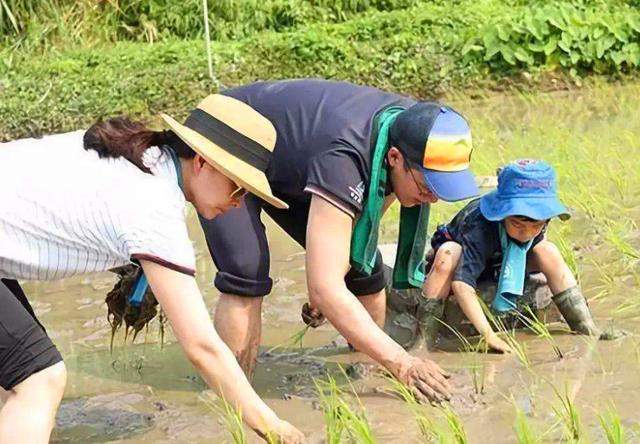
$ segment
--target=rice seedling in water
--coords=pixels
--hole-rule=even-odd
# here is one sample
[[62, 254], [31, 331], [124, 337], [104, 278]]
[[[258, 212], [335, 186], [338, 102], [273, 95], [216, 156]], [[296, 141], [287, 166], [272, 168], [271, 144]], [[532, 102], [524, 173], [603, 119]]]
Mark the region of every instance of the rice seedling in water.
[[613, 405], [607, 411], [598, 415], [599, 420], [607, 441], [610, 444], [622, 444], [627, 442], [625, 430], [622, 424], [620, 416]]
[[516, 418], [514, 426], [514, 430], [516, 435], [517, 442], [520, 444], [537, 444], [541, 441], [540, 436], [535, 433], [532, 428], [531, 424], [530, 424], [524, 411], [517, 406], [514, 401], [516, 413]]
[[406, 404], [413, 415], [421, 435], [424, 439], [430, 442], [435, 442], [442, 443], [446, 442], [447, 434], [441, 427], [425, 414], [423, 406], [419, 403], [411, 390], [404, 384], [391, 375], [385, 375], [386, 378], [392, 386], [391, 391], [402, 399]]
[[526, 306], [527, 315], [518, 312], [518, 318], [532, 331], [538, 336], [546, 340], [552, 347], [558, 359], [563, 359], [563, 355], [545, 323], [540, 320], [531, 309], [529, 306]]
[[276, 345], [266, 351], [269, 353], [282, 348], [292, 348], [297, 346], [300, 348], [302, 348], [304, 338], [306, 334], [311, 327], [307, 325], [292, 335], [283, 343]]
[[361, 407], [359, 412], [354, 411], [344, 398], [344, 394], [337, 384], [335, 380], [331, 375], [327, 375], [327, 381], [314, 380], [324, 414], [326, 427], [326, 442], [330, 444], [339, 444], [344, 433], [348, 434], [350, 438], [359, 443], [368, 444], [372, 444], [376, 442], [364, 411], [364, 407], [352, 386], [352, 392]]
[[[230, 404], [221, 396], [216, 399], [205, 393], [199, 397], [211, 408], [220, 415], [224, 423], [225, 427], [231, 437], [233, 444], [246, 444], [247, 440], [246, 433], [243, 425], [242, 412]], [[268, 443], [274, 440], [268, 437]]]
[[485, 355], [488, 351], [486, 341], [482, 338], [474, 345], [471, 344], [469, 340], [456, 329], [441, 320], [437, 320], [443, 325], [451, 331], [462, 344], [464, 352], [471, 356], [471, 362], [468, 367], [470, 371], [475, 393], [478, 394], [483, 394], [485, 386], [486, 367], [486, 363], [484, 359], [480, 359], [479, 353], [484, 353]]
[[[580, 339], [585, 343], [588, 348], [589, 355], [595, 355], [601, 370], [602, 375], [612, 375], [614, 363], [609, 360], [603, 359], [602, 355], [598, 347], [598, 341], [592, 337], [586, 336], [579, 336]], [[609, 365], [609, 369], [607, 369], [607, 360]]]
[[560, 406], [552, 406], [553, 410], [562, 425], [564, 429], [565, 439], [569, 442], [574, 443], [578, 443], [583, 436], [583, 430], [580, 416], [578, 411], [566, 387], [563, 395], [550, 381], [549, 384], [560, 402]]
[[439, 408], [443, 413], [450, 430], [452, 434], [453, 442], [457, 444], [466, 444], [468, 441], [464, 427], [464, 426], [460, 418], [454, 410], [450, 406], [445, 404]]
[[479, 300], [485, 314], [490, 322], [498, 332], [502, 335], [504, 339], [523, 366], [528, 370], [531, 371], [532, 365], [527, 353], [525, 344], [521, 344], [517, 339], [513, 330], [509, 331], [501, 318], [494, 315], [493, 313], [482, 300]]
[[558, 235], [553, 237], [553, 242], [558, 248], [567, 265], [575, 277], [578, 282], [580, 282], [580, 271], [578, 261], [572, 245], [567, 240], [569, 230], [568, 225], [563, 226], [557, 231]]
[[628, 233], [632, 232], [634, 228], [637, 229], [637, 227], [629, 227], [626, 223], [620, 222], [614, 222], [610, 220], [606, 225], [606, 239], [622, 254], [625, 259], [640, 259], [640, 252], [627, 241], [622, 233]]

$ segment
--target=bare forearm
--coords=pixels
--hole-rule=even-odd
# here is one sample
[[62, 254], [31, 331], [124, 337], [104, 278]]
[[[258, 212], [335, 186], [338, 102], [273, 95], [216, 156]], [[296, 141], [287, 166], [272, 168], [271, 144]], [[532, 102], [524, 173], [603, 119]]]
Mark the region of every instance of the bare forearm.
[[219, 339], [220, 343], [206, 347], [200, 347], [188, 354], [191, 360], [209, 387], [215, 390], [230, 404], [240, 412], [244, 421], [253, 429], [261, 433], [266, 433], [278, 419], [276, 415], [262, 400], [254, 391], [230, 350]]
[[478, 300], [474, 288], [464, 282], [454, 281], [452, 284], [452, 288], [459, 305], [463, 312], [479, 333], [486, 336], [493, 333], [492, 328], [488, 321]]
[[188, 357], [211, 388], [219, 392], [225, 400], [240, 411], [245, 422], [255, 430], [263, 434], [278, 424], [278, 419], [274, 412], [258, 397], [245, 376], [231, 351], [216, 332], [194, 278], [174, 271], [152, 262], [142, 260], [142, 266], [156, 297], [166, 313], [176, 337]]
[[324, 288], [315, 292], [312, 291], [313, 303], [345, 338], [358, 350], [366, 354], [376, 361], [393, 372], [401, 361], [407, 357], [406, 351], [394, 341], [377, 325], [363, 306], [344, 285], [337, 285], [332, 288]]

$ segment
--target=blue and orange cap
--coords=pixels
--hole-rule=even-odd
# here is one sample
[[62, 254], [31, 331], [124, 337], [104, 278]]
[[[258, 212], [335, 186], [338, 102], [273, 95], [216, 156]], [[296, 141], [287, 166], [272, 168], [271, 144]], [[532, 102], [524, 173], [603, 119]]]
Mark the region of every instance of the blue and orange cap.
[[472, 149], [471, 133], [467, 121], [457, 112], [451, 108], [435, 102], [419, 102], [398, 115], [390, 130], [391, 144], [396, 147], [412, 162], [420, 166], [427, 184], [437, 197], [446, 201], [455, 201], [467, 199], [478, 195], [479, 191], [474, 177], [469, 168]]

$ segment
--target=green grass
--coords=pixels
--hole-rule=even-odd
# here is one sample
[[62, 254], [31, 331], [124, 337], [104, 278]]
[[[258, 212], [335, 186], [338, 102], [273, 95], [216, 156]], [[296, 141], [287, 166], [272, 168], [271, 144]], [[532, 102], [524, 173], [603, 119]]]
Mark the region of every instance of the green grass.
[[293, 348], [295, 347], [302, 348], [304, 338], [306, 334], [311, 327], [307, 325], [290, 336], [284, 343], [276, 345], [267, 350], [267, 353], [270, 353], [279, 349], [286, 348]]
[[585, 431], [584, 431], [580, 413], [579, 413], [572, 397], [569, 393], [566, 387], [564, 393], [561, 393], [551, 382], [549, 384], [553, 391], [559, 404], [552, 407], [553, 410], [563, 429], [564, 438], [566, 442], [578, 443], [585, 438]]
[[608, 444], [623, 444], [627, 442], [626, 432], [619, 414], [612, 405], [609, 409], [602, 413], [598, 414], [598, 418]]
[[494, 314], [481, 298], [478, 298], [480, 304], [486, 317], [496, 333], [500, 334], [501, 338], [505, 341], [510, 348], [512, 352], [520, 362], [528, 371], [532, 372], [532, 364], [529, 357], [526, 344], [523, 343], [517, 340], [516, 335], [514, 330], [508, 329], [503, 320]]
[[518, 444], [538, 444], [541, 440], [536, 431], [534, 431], [532, 426], [528, 420], [526, 415], [522, 409], [520, 409], [514, 402], [516, 413], [516, 418], [514, 426], [514, 430]]
[[537, 317], [530, 307], [526, 306], [525, 313], [519, 313], [518, 316], [521, 321], [525, 324], [525, 326], [535, 333], [538, 337], [542, 338], [549, 343], [558, 359], [563, 359], [563, 355], [556, 342], [553, 336], [550, 332], [546, 324]]
[[[104, 15], [94, 3], [86, 0], [57, 9], [51, 0], [42, 3], [52, 10], [51, 17], [37, 11], [26, 13], [43, 19], [29, 22], [32, 27], [23, 40], [11, 38], [0, 51], [0, 140], [87, 127], [98, 117], [126, 113], [136, 117], [149, 118], [162, 111], [182, 117], [204, 96], [224, 86], [233, 86], [257, 80], [311, 76], [347, 80], [426, 98], [457, 90], [490, 86], [502, 88], [514, 82], [527, 88], [548, 85], [547, 77], [560, 78], [560, 87], [575, 69], [581, 77], [596, 72], [614, 78], [625, 78], [636, 71], [612, 60], [613, 52], [621, 51], [618, 40], [597, 59], [598, 70], [580, 59], [569, 66], [541, 59], [536, 65], [502, 63], [478, 50], [471, 51], [496, 22], [505, 21], [526, 29], [527, 17], [536, 14], [538, 3], [460, 0], [453, 8], [448, 1], [371, 1], [368, 8], [345, 0], [343, 6], [336, 7], [337, 1], [313, 1], [317, 8], [354, 10], [338, 19], [323, 19], [322, 14], [310, 13], [312, 18], [296, 26], [252, 27], [227, 40], [221, 38], [211, 43], [212, 80], [201, 29], [186, 41], [180, 31], [161, 39], [164, 31], [141, 25], [147, 34], [141, 40], [155, 40], [153, 44], [131, 42], [109, 34], [109, 26], [98, 26], [86, 17]], [[577, 31], [567, 30], [567, 34], [576, 34], [576, 51], [581, 52], [580, 41], [591, 37], [581, 32], [623, 15], [640, 19], [640, 11], [630, 10], [625, 2], [615, 2], [607, 6], [595, 1], [589, 4], [561, 2], [556, 12], [561, 15], [566, 7], [580, 16], [586, 8], [591, 12]], [[192, 0], [193, 14], [183, 15], [180, 10], [157, 14], [187, 21], [183, 29], [195, 29], [193, 23], [204, 25], [200, 1]], [[260, 2], [245, 0], [237, 5], [247, 5], [247, 11], [260, 11], [263, 5], [287, 5], [286, 1]], [[508, 45], [530, 45], [517, 31], [506, 36]], [[624, 38], [632, 45], [640, 39], [640, 32], [629, 24]], [[244, 12], [228, 17], [233, 26], [243, 26]], [[114, 12], [115, 27], [126, 33], [132, 25], [125, 20], [123, 26]], [[211, 17], [212, 33], [223, 24]], [[90, 31], [99, 35], [83, 35], [85, 23], [91, 24]], [[534, 82], [522, 81], [522, 72], [534, 76]], [[617, 184], [618, 193], [629, 184], [625, 178]], [[542, 2], [546, 8], [556, 8], [556, 2]], [[151, 16], [132, 11], [134, 17]], [[181, 8], [172, 2], [166, 8]], [[555, 33], [541, 38], [555, 39]]]
[[474, 344], [471, 343], [467, 337], [462, 334], [456, 329], [444, 322], [439, 320], [448, 330], [450, 330], [462, 345], [463, 350], [468, 357], [469, 363], [467, 366], [470, 372], [475, 394], [483, 394], [485, 389], [486, 363], [486, 359], [479, 354], [487, 355], [488, 350], [486, 342], [482, 337]]
[[243, 425], [242, 412], [230, 404], [222, 396], [213, 398], [208, 395], [202, 395], [200, 398], [204, 401], [206, 405], [214, 411], [223, 421], [225, 428], [234, 444], [247, 444], [247, 436]]
[[453, 443], [458, 444], [467, 444], [468, 440], [464, 426], [463, 422], [456, 412], [447, 404], [443, 404], [440, 408], [445, 418], [447, 424], [451, 433]]
[[390, 375], [386, 378], [391, 385], [391, 392], [401, 398], [412, 414], [415, 420], [422, 438], [425, 442], [429, 442], [445, 444], [466, 444], [468, 441], [467, 435], [463, 421], [451, 406], [445, 403], [438, 405], [434, 408], [444, 425], [442, 425], [436, 420], [435, 415], [429, 415], [425, 407], [419, 403], [409, 388]]
[[430, 440], [436, 437], [433, 432], [436, 430], [432, 420], [428, 417], [424, 411], [424, 407], [419, 403], [411, 390], [404, 384], [391, 375], [387, 375], [386, 380], [391, 384], [391, 392], [402, 399], [411, 412], [415, 420], [422, 438], [426, 440]]
[[[90, 0], [0, 0], [0, 36], [38, 39], [43, 43], [60, 41], [129, 40], [146, 42], [170, 39], [196, 39], [203, 35], [203, 0], [184, 0], [180, 2], [169, 0], [146, 0], [126, 1], [108, 0], [101, 2]], [[417, 5], [418, 0], [208, 0], [208, 20], [213, 24], [210, 35], [214, 40], [230, 40], [242, 38], [264, 31], [284, 31], [313, 23], [339, 23], [369, 11], [389, 11]], [[63, 19], [72, 22], [67, 24]]]
[[[357, 395], [354, 387], [350, 385], [350, 394], [357, 400], [358, 408], [354, 409], [346, 400], [346, 394], [338, 385], [335, 379], [331, 375], [327, 375], [326, 380], [314, 380], [321, 404], [325, 419], [325, 436], [327, 444], [338, 444], [342, 442], [343, 436], [348, 437], [356, 442], [366, 444], [374, 444], [376, 441], [366, 416], [364, 406]], [[343, 370], [344, 376], [348, 378]]]

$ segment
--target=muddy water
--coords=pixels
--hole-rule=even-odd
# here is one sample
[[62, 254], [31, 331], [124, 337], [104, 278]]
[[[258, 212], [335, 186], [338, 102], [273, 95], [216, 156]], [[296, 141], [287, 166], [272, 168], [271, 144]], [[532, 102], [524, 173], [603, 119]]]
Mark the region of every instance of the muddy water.
[[[104, 295], [114, 283], [113, 277], [106, 274], [51, 283], [26, 283], [25, 288], [38, 315], [67, 360], [70, 378], [53, 437], [53, 442], [165, 442], [180, 443], [221, 442], [229, 440], [217, 415], [211, 411], [209, 393], [170, 335], [162, 351], [157, 342], [157, 325], [133, 345], [117, 337], [113, 354], [108, 349], [110, 330], [105, 317]], [[558, 362], [548, 342], [526, 333], [518, 335], [528, 351], [532, 366], [529, 372], [515, 357], [491, 355], [481, 356], [458, 352], [452, 344], [446, 344], [431, 356], [452, 373], [456, 392], [451, 404], [463, 421], [470, 442], [514, 443], [515, 405], [524, 411], [535, 433], [546, 442], [555, 442], [563, 436], [553, 409], [560, 405], [550, 383], [573, 398], [581, 414], [584, 427], [593, 442], [604, 442], [596, 415], [614, 402], [625, 426], [635, 434], [640, 427], [640, 340], [634, 335], [612, 343], [594, 343], [561, 332], [558, 325], [556, 341], [566, 358]], [[272, 258], [272, 275], [276, 281], [273, 293], [264, 302], [263, 350], [254, 383], [257, 390], [280, 415], [301, 428], [313, 442], [323, 442], [323, 419], [314, 395], [312, 377], [320, 377], [327, 371], [337, 374], [337, 364], [364, 361], [363, 355], [348, 353], [343, 341], [329, 325], [307, 333], [302, 347], [265, 351], [283, 342], [302, 327], [298, 312], [306, 299], [303, 252], [276, 227], [268, 223]], [[386, 382], [374, 372], [355, 382], [376, 437], [381, 442], [420, 442], [419, 432], [408, 409], [398, 400], [384, 393]], [[578, 116], [576, 131], [582, 131], [600, 115], [599, 104], [589, 103], [591, 93], [559, 94], [544, 103], [544, 109], [512, 99], [493, 99], [463, 106], [480, 115], [483, 109], [501, 116], [499, 124], [506, 131], [528, 118], [528, 113], [545, 112], [560, 116], [565, 109]], [[638, 333], [638, 310], [614, 311], [622, 301], [640, 298], [639, 283], [631, 277], [637, 262], [617, 272], [616, 292], [592, 303], [598, 322], [607, 325], [613, 318], [616, 326]], [[198, 256], [198, 280], [212, 314], [218, 297], [213, 282], [214, 270], [194, 214], [190, 215], [190, 225]], [[588, 255], [614, 254], [601, 245], [581, 257], [583, 286], [588, 297], [595, 296], [600, 283]], [[470, 367], [477, 365], [485, 383], [483, 393], [475, 393]], [[628, 91], [612, 88], [611, 96], [627, 97]], [[426, 414], [438, 419], [439, 414], [431, 407], [425, 407]], [[392, 241], [393, 228], [384, 235]], [[635, 247], [640, 246], [640, 236], [635, 237]], [[640, 442], [640, 433], [629, 442]], [[250, 442], [257, 439], [249, 433]]]

